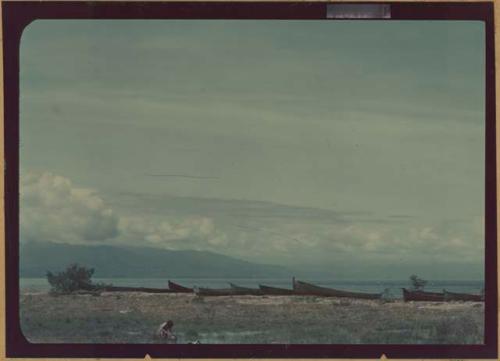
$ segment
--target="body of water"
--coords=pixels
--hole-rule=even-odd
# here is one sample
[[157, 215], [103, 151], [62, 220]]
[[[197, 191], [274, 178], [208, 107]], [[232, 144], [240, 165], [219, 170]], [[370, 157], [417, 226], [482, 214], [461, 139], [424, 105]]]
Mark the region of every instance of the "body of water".
[[[400, 298], [402, 295], [401, 287], [409, 288], [410, 284], [408, 280], [396, 281], [340, 281], [313, 279], [299, 279], [322, 286], [351, 291], [357, 291], [375, 293], [387, 290], [389, 296]], [[292, 283], [291, 279], [278, 279], [274, 278], [266, 279], [233, 279], [229, 278], [219, 279], [177, 278], [171, 280], [184, 286], [191, 287], [195, 286], [213, 288], [227, 288], [230, 282], [240, 286], [257, 288], [259, 284], [284, 288], [292, 288]], [[483, 281], [436, 281], [429, 281], [425, 288], [426, 291], [433, 291], [440, 292], [444, 289], [454, 292], [459, 292], [479, 294], [485, 285]], [[167, 279], [151, 278], [96, 278], [93, 282], [101, 282], [118, 286], [146, 287], [163, 288], [167, 287]], [[50, 288], [46, 278], [20, 278], [20, 287], [22, 292], [41, 292], [48, 291]]]

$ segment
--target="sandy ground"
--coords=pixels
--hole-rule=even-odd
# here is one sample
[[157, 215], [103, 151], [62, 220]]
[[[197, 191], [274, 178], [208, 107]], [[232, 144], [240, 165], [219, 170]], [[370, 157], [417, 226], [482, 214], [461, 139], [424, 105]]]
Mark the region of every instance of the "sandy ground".
[[198, 340], [202, 343], [345, 343], [370, 343], [425, 344], [434, 343], [457, 344], [483, 343], [484, 313], [484, 304], [469, 302], [446, 303], [394, 301], [390, 302], [313, 297], [309, 296], [254, 296], [200, 297], [189, 294], [103, 293], [99, 296], [85, 295], [52, 296], [45, 293], [23, 293], [20, 298], [21, 324], [24, 335], [30, 342], [53, 343], [159, 343], [153, 334], [161, 322], [171, 319], [180, 343]]

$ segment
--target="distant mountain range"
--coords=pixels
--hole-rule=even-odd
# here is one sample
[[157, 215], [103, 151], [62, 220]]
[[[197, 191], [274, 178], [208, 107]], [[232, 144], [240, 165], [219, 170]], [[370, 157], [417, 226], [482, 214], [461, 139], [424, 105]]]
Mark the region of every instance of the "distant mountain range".
[[59, 271], [64, 269], [67, 265], [75, 262], [95, 269], [95, 277], [106, 278], [118, 277], [131, 278], [220, 278], [226, 277], [237, 278], [290, 277], [291, 272], [284, 267], [249, 262], [215, 253], [206, 251], [177, 251], [143, 247], [132, 247], [100, 245], [94, 246], [33, 242], [20, 244], [20, 277], [44, 277], [47, 271]]

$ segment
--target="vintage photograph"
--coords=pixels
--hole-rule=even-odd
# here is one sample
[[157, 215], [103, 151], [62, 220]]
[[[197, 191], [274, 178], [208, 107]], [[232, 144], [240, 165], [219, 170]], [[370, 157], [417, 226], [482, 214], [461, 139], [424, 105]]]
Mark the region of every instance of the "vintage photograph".
[[36, 20], [27, 26], [20, 41], [19, 146], [19, 315], [23, 335], [30, 343], [73, 344], [335, 344], [477, 345], [485, 342], [485, 26], [480, 21], [185, 20], [53, 20]]

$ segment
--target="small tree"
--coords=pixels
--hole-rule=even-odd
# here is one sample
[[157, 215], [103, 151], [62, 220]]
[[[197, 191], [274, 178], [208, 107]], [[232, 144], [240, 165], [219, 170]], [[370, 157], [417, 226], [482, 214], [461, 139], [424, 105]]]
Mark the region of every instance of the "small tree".
[[96, 285], [92, 284], [91, 278], [94, 273], [94, 268], [86, 268], [75, 263], [68, 266], [65, 271], [54, 274], [52, 272], [48, 271], [46, 275], [48, 281], [52, 288], [51, 291], [55, 293], [68, 293], [80, 290], [90, 291], [96, 289]]
[[410, 278], [411, 286], [413, 290], [423, 290], [426, 285], [428, 282], [429, 281], [420, 278], [416, 275], [411, 275]]

